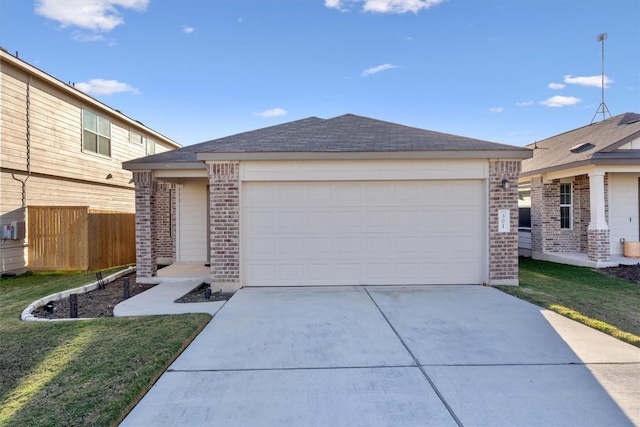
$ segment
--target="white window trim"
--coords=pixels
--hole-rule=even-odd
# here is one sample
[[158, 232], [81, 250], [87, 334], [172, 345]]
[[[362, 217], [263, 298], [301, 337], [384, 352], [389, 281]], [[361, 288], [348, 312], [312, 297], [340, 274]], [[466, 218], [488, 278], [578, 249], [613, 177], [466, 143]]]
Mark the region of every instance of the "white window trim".
[[[518, 188], [518, 210], [526, 208], [531, 212], [531, 181], [528, 181], [519, 183]], [[528, 202], [520, 198], [521, 193], [528, 191], [529, 193]], [[530, 231], [531, 227], [518, 226], [519, 230]]]
[[573, 182], [560, 182], [560, 195], [562, 195], [562, 185], [569, 185], [570, 190], [569, 191], [570, 199], [570, 203], [564, 204], [560, 200], [560, 204], [561, 212], [563, 207], [569, 207], [569, 228], [562, 227], [562, 215], [560, 212], [560, 223], [561, 221], [560, 228], [562, 230], [573, 230], [573, 191]]
[[[129, 129], [129, 142], [136, 144], [141, 145], [144, 143], [144, 136], [140, 133], [131, 129]], [[139, 136], [140, 137], [140, 141], [134, 141], [131, 139], [131, 135], [134, 134], [135, 134]]]
[[[112, 143], [113, 139], [112, 135], [113, 131], [112, 126], [112, 121], [109, 119], [97, 113], [90, 109], [83, 107], [81, 111], [81, 152], [87, 154], [97, 156], [103, 158], [108, 159], [112, 158]], [[84, 132], [86, 130], [93, 133], [90, 129], [85, 129], [84, 122], [84, 114], [86, 110], [96, 116], [96, 124], [97, 128], [95, 133], [97, 137], [96, 142], [96, 151], [89, 150], [85, 149]], [[101, 154], [99, 151], [99, 136], [101, 136], [98, 131], [99, 127], [97, 123], [98, 118], [101, 118], [109, 122], [109, 155]]]
[[[155, 140], [149, 138], [143, 137], [143, 142], [145, 149], [145, 154], [147, 155], [151, 155], [156, 154], [156, 144]], [[152, 150], [149, 150], [150, 145], [152, 148], [153, 146]]]

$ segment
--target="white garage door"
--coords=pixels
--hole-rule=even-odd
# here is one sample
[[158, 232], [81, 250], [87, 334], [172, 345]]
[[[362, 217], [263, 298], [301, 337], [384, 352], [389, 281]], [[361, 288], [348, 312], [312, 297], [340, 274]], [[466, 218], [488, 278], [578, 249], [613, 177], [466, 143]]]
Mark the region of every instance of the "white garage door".
[[429, 284], [476, 284], [482, 282], [483, 248], [484, 191], [482, 180], [462, 181], [273, 182], [251, 182], [243, 185], [243, 272], [245, 285], [252, 286], [349, 285], [367, 284], [386, 285]]

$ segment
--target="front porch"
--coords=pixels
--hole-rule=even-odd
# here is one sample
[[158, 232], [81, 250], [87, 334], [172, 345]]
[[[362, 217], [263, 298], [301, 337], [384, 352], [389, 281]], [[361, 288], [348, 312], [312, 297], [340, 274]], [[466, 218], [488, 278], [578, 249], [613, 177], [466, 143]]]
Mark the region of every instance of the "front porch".
[[622, 255], [614, 254], [611, 255], [608, 261], [596, 261], [590, 260], [588, 254], [581, 252], [561, 252], [547, 253], [532, 251], [530, 256], [534, 259], [564, 264], [595, 268], [601, 268], [612, 267], [620, 265], [634, 265], [640, 263], [640, 258], [629, 258]]
[[203, 264], [183, 263], [174, 263], [172, 264], [157, 270], [156, 277], [160, 278], [164, 281], [171, 281], [191, 279], [198, 279], [206, 283], [211, 283], [211, 269]]

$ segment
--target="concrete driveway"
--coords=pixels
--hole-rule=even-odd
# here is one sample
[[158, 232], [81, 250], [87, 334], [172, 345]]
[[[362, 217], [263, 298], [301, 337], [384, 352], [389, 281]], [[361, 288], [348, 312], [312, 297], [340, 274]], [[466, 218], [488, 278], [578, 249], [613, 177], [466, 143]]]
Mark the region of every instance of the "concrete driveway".
[[491, 288], [476, 286], [433, 286], [421, 287], [249, 288], [238, 291], [125, 419], [121, 426], [403, 426], [611, 426], [640, 425], [640, 350], [591, 329]]

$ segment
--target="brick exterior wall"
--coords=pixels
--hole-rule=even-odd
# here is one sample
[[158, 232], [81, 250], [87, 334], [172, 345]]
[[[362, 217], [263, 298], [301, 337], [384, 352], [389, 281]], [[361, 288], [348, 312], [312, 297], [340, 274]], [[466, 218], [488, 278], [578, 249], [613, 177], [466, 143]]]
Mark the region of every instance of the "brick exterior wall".
[[543, 236], [542, 217], [543, 195], [543, 185], [541, 177], [536, 177], [531, 179], [531, 245], [532, 251], [542, 252], [543, 248]]
[[579, 232], [579, 241], [578, 252], [588, 252], [588, 235], [587, 231], [590, 220], [590, 192], [589, 179], [588, 175], [575, 176], [574, 185], [574, 193], [575, 197], [574, 208], [574, 228]]
[[608, 261], [610, 257], [610, 230], [588, 230], [588, 246], [589, 244], [588, 255], [590, 261]]
[[154, 223], [154, 216], [156, 185], [151, 171], [134, 171], [133, 176], [135, 187], [136, 227], [136, 252], [137, 276], [146, 278], [151, 277], [157, 272], [156, 234]]
[[[520, 161], [508, 161], [489, 161], [489, 240], [490, 244], [489, 265], [489, 280], [492, 284], [497, 281], [518, 284], [518, 188], [517, 183], [521, 165]], [[510, 232], [498, 232], [498, 210], [510, 209]], [[502, 179], [508, 179], [511, 183], [511, 188], [505, 190], [502, 186]]]
[[176, 257], [176, 224], [175, 220], [176, 216], [176, 205], [175, 190], [173, 184], [157, 182], [156, 186], [155, 201], [155, 206], [153, 219], [156, 229], [155, 244], [157, 257], [169, 258], [175, 261]]
[[[588, 176], [586, 183], [582, 180], [574, 181], [572, 187], [573, 222], [573, 229], [562, 229], [560, 223], [560, 179], [544, 183], [541, 177], [532, 179], [532, 249], [541, 252], [577, 252], [581, 250], [583, 235], [586, 240], [586, 232], [589, 222], [589, 195]], [[586, 219], [585, 216], [584, 203], [586, 203]]]
[[228, 284], [239, 285], [240, 279], [240, 202], [239, 163], [235, 162], [227, 163], [211, 163], [207, 164], [210, 185], [210, 201], [211, 265], [212, 282], [218, 284]]
[[[552, 253], [563, 252], [580, 252], [589, 254], [589, 260], [598, 261], [608, 260], [609, 254], [609, 230], [588, 230], [591, 218], [590, 195], [590, 185], [589, 176], [585, 174], [574, 177], [572, 189], [573, 211], [573, 230], [564, 230], [560, 228], [560, 180], [543, 183], [541, 176], [531, 179], [531, 188], [532, 250], [540, 252]], [[608, 178], [606, 174], [604, 178], [605, 200], [605, 217], [608, 221]]]

